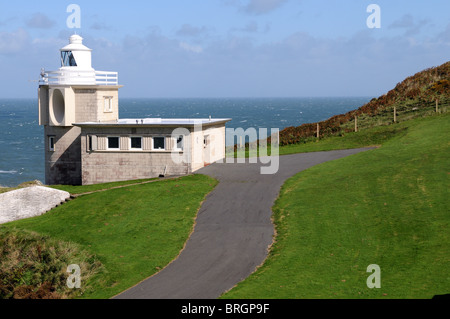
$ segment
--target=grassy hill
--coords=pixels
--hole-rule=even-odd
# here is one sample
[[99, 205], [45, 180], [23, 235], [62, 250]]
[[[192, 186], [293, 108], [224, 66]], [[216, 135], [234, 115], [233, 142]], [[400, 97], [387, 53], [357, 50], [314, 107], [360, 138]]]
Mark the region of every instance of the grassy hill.
[[[450, 103], [450, 62], [425, 70], [407, 78], [386, 94], [353, 111], [333, 117], [325, 121], [287, 128], [280, 132], [280, 155], [378, 145], [378, 149], [320, 165], [294, 176], [285, 183], [273, 209], [277, 235], [268, 259], [255, 273], [222, 297], [229, 298], [431, 298], [435, 295], [450, 294], [450, 273], [448, 266], [450, 253], [449, 174], [448, 170], [450, 121], [448, 111]], [[369, 289], [366, 284], [367, 267], [377, 263], [381, 269], [381, 289]], [[317, 139], [317, 124], [321, 133]]]
[[334, 116], [327, 120], [316, 123], [309, 123], [296, 127], [290, 127], [286, 128], [280, 132], [280, 146], [307, 142], [316, 137], [317, 131], [317, 124], [319, 124], [319, 135], [322, 137], [341, 135], [355, 130], [355, 116], [357, 119], [357, 128], [362, 129], [377, 126], [390, 124], [394, 122], [394, 109], [396, 115], [395, 122], [400, 122], [427, 115], [434, 113], [445, 112], [448, 110], [450, 103], [450, 61], [436, 67], [427, 69], [407, 78], [386, 94], [378, 98], [374, 98], [368, 103], [355, 110], [339, 115]]
[[[161, 270], [179, 254], [192, 231], [198, 209], [205, 197], [216, 185], [218, 181], [203, 175], [192, 175], [175, 179], [170, 179], [134, 185], [135, 181], [83, 186], [62, 186], [57, 188], [77, 194], [106, 189], [105, 191], [80, 196], [52, 210], [44, 215], [0, 225], [0, 298], [109, 298]], [[66, 285], [67, 274], [66, 270], [69, 264], [80, 264], [82, 279], [82, 289], [68, 289]]]
[[[401, 133], [395, 135], [380, 148], [316, 166], [289, 179], [284, 185], [273, 209], [277, 236], [268, 258], [262, 267], [232, 290], [222, 298], [426, 298], [450, 293], [450, 240], [449, 173], [448, 169], [450, 149], [449, 135], [450, 129], [450, 113], [438, 115], [408, 121], [395, 125]], [[372, 264], [380, 265], [381, 272], [381, 288], [369, 289], [366, 284], [368, 276], [367, 267]]]

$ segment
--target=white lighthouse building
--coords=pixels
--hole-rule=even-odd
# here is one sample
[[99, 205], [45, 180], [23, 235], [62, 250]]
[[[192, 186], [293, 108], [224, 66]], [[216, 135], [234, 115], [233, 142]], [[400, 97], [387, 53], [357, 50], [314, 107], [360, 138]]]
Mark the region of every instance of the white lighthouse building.
[[42, 71], [38, 94], [39, 98], [39, 124], [44, 126], [45, 142], [45, 172], [46, 184], [65, 184], [78, 185], [157, 177], [161, 175], [180, 175], [192, 173], [201, 167], [225, 158], [225, 124], [231, 119], [119, 119], [119, 88], [117, 72], [96, 71], [92, 66], [92, 50], [83, 45], [81, 36], [72, 35], [68, 45], [59, 50], [61, 66], [57, 71]]

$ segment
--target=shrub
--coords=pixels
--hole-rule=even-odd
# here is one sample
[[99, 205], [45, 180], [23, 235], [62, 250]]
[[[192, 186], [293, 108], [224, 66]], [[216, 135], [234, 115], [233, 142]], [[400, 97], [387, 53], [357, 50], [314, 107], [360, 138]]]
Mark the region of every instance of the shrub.
[[[89, 280], [95, 274], [100, 272], [103, 268], [100, 262], [93, 256], [75, 244], [56, 240], [36, 233], [16, 230], [0, 230], [0, 299], [59, 299], [76, 297], [89, 288]], [[82, 288], [78, 289], [69, 289], [66, 284], [68, 276], [67, 268], [71, 264], [79, 264], [81, 271]]]

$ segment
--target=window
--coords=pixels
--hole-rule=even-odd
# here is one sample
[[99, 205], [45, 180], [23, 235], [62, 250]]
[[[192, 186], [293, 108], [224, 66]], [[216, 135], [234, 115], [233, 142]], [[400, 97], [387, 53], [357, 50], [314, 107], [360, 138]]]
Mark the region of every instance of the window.
[[142, 137], [132, 137], [130, 138], [131, 142], [131, 149], [134, 150], [142, 150]]
[[153, 150], [165, 150], [165, 138], [163, 137], [153, 137]]
[[62, 51], [61, 54], [61, 66], [64, 67], [72, 67], [72, 66], [76, 67], [77, 65], [77, 64], [72, 52], [70, 51]]
[[119, 143], [119, 137], [108, 137], [108, 149], [115, 150], [120, 148]]
[[113, 97], [104, 97], [104, 112], [113, 112]]
[[49, 146], [49, 151], [54, 152], [55, 150], [55, 136], [49, 136], [48, 139], [49, 144], [48, 148]]
[[91, 135], [89, 135], [88, 138], [88, 151], [93, 151], [93, 139]]
[[182, 135], [178, 136], [178, 137], [174, 139], [176, 143], [175, 146], [175, 150], [182, 151], [183, 151], [184, 147], [184, 137], [185, 136]]

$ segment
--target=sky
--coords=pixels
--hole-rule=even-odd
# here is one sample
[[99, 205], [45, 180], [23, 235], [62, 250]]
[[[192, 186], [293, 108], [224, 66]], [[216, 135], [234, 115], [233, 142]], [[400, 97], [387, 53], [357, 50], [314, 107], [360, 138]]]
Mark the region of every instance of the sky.
[[[439, 65], [450, 60], [450, 1], [446, 0], [369, 0], [145, 0], [118, 0], [72, 1], [51, 0], [29, 1], [0, 1], [0, 69], [4, 75], [0, 78], [0, 98], [36, 98], [40, 69], [56, 70], [60, 67], [59, 49], [67, 44], [69, 36], [76, 33], [84, 38], [84, 44], [93, 50], [93, 66], [97, 71], [119, 71], [120, 93], [121, 97], [137, 98], [156, 97], [182, 98], [197, 97], [326, 97], [356, 96], [377, 97], [384, 94], [405, 78], [427, 68]], [[80, 28], [71, 28], [66, 22], [73, 12], [66, 12], [69, 4], [77, 4], [80, 9]], [[370, 4], [377, 4], [379, 11], [367, 10]], [[367, 21], [380, 23], [374, 27]]]

